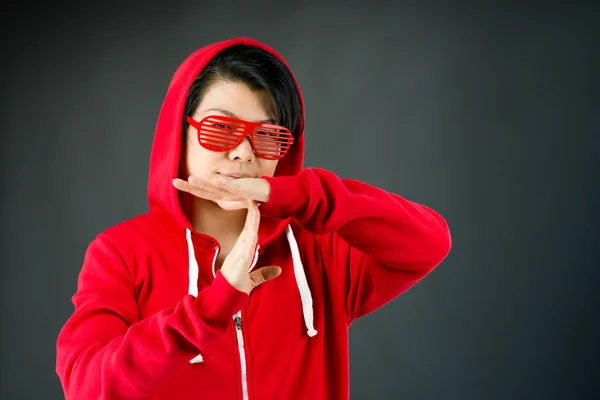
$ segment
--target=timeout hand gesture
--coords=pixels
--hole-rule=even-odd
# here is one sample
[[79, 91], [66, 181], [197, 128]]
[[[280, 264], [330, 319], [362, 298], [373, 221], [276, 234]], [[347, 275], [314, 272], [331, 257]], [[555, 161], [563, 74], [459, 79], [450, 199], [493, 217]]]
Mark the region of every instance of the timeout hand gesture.
[[221, 268], [221, 272], [225, 279], [235, 288], [248, 294], [259, 285], [280, 275], [282, 268], [275, 266], [263, 267], [250, 273], [249, 270], [254, 257], [258, 238], [258, 231], [260, 218], [260, 214], [257, 203], [251, 200], [247, 202], [248, 211], [244, 227], [234, 246], [224, 261]]
[[214, 183], [203, 180], [190, 176], [187, 181], [178, 178], [173, 180], [173, 184], [177, 189], [191, 194], [197, 197], [213, 201], [226, 210], [234, 210], [248, 208], [248, 200], [260, 203], [268, 202], [270, 195], [270, 185], [265, 179], [259, 178], [242, 178], [224, 182]]

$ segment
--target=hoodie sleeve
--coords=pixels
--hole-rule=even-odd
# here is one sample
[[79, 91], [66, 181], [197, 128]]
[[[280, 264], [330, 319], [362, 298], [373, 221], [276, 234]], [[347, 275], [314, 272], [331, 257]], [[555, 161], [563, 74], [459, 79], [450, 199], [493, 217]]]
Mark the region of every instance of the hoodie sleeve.
[[306, 168], [297, 176], [263, 177], [272, 185], [269, 201], [261, 205], [261, 213], [267, 216], [285, 218], [290, 217], [306, 230], [324, 237], [321, 242], [333, 261], [333, 266], [327, 266], [330, 275], [333, 270], [334, 280], [346, 289], [348, 323], [377, 309], [407, 290], [424, 277], [446, 257], [451, 247], [451, 237], [445, 220], [437, 213], [429, 208], [359, 181], [339, 178], [332, 173], [322, 169]]
[[58, 336], [56, 369], [67, 399], [82, 399], [151, 398], [171, 371], [189, 361], [200, 353], [205, 345], [225, 332], [231, 322], [231, 318], [247, 301], [248, 295], [235, 289], [218, 273], [212, 285], [199, 292], [197, 297], [188, 294], [172, 308], [164, 309], [150, 317], [140, 321], [134, 287], [123, 259], [110, 241], [101, 235], [88, 248], [78, 282], [78, 290], [73, 297], [74, 313], [68, 320]]

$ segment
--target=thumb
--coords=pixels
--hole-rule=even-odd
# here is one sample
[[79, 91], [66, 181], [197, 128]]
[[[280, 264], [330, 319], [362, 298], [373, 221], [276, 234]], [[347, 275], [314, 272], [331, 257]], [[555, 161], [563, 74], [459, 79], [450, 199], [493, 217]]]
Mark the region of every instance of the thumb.
[[256, 287], [265, 282], [275, 278], [280, 275], [282, 271], [280, 267], [276, 266], [269, 266], [267, 267], [263, 267], [255, 271], [251, 272], [249, 276], [252, 284], [252, 289], [256, 288]]

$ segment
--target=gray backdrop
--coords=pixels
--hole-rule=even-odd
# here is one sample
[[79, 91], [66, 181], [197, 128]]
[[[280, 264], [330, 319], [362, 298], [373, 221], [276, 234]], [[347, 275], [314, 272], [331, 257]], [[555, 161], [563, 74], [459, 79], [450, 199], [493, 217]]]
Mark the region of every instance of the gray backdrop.
[[441, 266], [417, 286], [386, 307], [356, 322], [351, 329], [351, 393], [353, 399], [598, 399], [599, 271], [599, 195], [598, 188], [600, 59], [596, 9], [589, 5], [489, 6], [461, 4], [391, 5], [376, 2], [310, 5], [300, 2], [194, 2], [168, 5], [75, 5], [68, 7], [3, 5], [0, 113], [2, 181], [0, 274], [1, 356], [0, 399], [60, 399], [63, 395], [54, 369], [56, 336], [73, 309], [70, 301], [86, 247], [99, 231], [146, 210], [147, 169], [154, 126], [168, 84], [178, 64], [191, 52], [204, 44], [236, 36], [247, 36], [266, 42], [287, 57], [303, 89], [307, 108], [306, 165], [326, 168], [341, 176], [359, 179], [435, 208], [448, 220], [453, 236], [453, 250]]

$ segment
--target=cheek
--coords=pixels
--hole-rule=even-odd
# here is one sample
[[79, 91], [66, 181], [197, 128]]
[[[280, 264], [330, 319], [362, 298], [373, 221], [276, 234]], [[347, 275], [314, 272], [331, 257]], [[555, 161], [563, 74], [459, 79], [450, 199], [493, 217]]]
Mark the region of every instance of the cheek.
[[262, 176], [274, 176], [275, 171], [278, 164], [278, 160], [260, 160], [262, 161], [260, 167]]
[[207, 176], [214, 168], [217, 163], [218, 153], [204, 149], [197, 141], [193, 142], [188, 140], [185, 151], [185, 172], [187, 175], [191, 175], [200, 178]]

